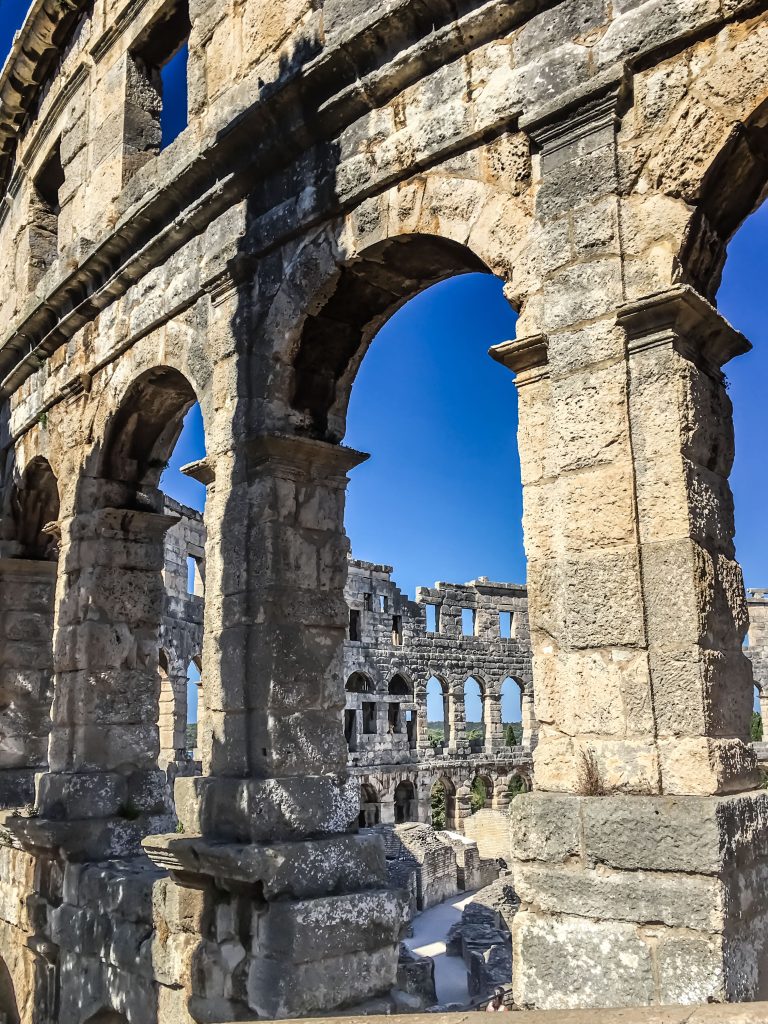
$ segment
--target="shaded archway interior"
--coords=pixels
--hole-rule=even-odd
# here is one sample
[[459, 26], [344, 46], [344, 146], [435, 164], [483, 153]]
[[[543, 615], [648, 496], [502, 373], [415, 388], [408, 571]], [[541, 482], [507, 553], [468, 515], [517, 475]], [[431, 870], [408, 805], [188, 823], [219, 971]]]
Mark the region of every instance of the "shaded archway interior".
[[691, 220], [680, 256], [682, 281], [690, 284], [715, 305], [726, 259], [728, 243], [743, 221], [761, 204], [768, 194], [768, 101], [764, 101], [748, 120], [737, 125], [705, 176], [694, 216]]
[[189, 382], [179, 371], [169, 367], [159, 367], [146, 372], [133, 383], [123, 399], [108, 428], [102, 462], [102, 475], [112, 480], [136, 486], [158, 486], [160, 478], [180, 435], [186, 413], [196, 401], [196, 395]]
[[342, 267], [334, 292], [320, 310], [307, 318], [294, 362], [292, 406], [306, 416], [303, 430], [312, 437], [333, 442], [339, 442], [344, 434], [343, 421], [351, 379], [369, 343], [384, 322], [401, 306], [420, 291], [447, 278], [461, 274], [480, 272], [489, 273], [488, 267], [466, 247], [450, 240], [429, 235], [405, 235], [373, 245], [359, 258]]
[[57, 480], [47, 460], [42, 457], [36, 457], [29, 463], [13, 491], [11, 512], [14, 525], [15, 540], [19, 546], [20, 557], [36, 560], [56, 561], [58, 553], [58, 538], [51, 528], [59, 518], [60, 504]]

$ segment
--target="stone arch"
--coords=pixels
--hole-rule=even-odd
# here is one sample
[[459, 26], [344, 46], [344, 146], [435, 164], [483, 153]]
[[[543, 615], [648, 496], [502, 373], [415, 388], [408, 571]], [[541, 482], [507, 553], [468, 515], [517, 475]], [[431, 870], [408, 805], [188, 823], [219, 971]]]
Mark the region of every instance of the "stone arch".
[[482, 808], [477, 805], [481, 794], [480, 787], [482, 787], [483, 795], [483, 802], [482, 807], [489, 808], [493, 806], [495, 789], [493, 779], [489, 773], [476, 773], [473, 778], [470, 787], [473, 813]]
[[[456, 787], [452, 779], [444, 774], [440, 774], [432, 783], [430, 787], [430, 817], [435, 828], [442, 828], [454, 831], [458, 828], [456, 798]], [[435, 823], [431, 816], [435, 813], [434, 807], [437, 787], [442, 789], [444, 802], [443, 821]]]
[[[484, 749], [486, 740], [489, 730], [489, 709], [487, 705], [487, 688], [483, 679], [473, 672], [464, 679], [460, 687], [464, 710], [466, 734], [466, 742], [474, 752], [479, 753]], [[470, 739], [469, 732], [470, 717], [467, 708], [468, 699], [474, 701], [479, 699], [480, 713], [480, 723], [481, 735], [479, 740], [475, 738]], [[475, 717], [470, 720], [474, 723]]]
[[20, 1024], [20, 1018], [13, 980], [8, 967], [4, 959], [0, 956], [0, 1020], [5, 1024]]
[[369, 782], [362, 782], [360, 789], [360, 810], [358, 818], [359, 827], [372, 827], [379, 824], [381, 820], [381, 796], [373, 785]]
[[418, 820], [416, 792], [413, 782], [405, 777], [396, 785], [393, 796], [395, 825]]
[[388, 683], [388, 692], [391, 696], [408, 697], [413, 697], [413, 685], [407, 677], [402, 672], [398, 671], [390, 679]]
[[445, 678], [436, 672], [432, 672], [428, 678], [424, 687], [425, 693], [424, 699], [426, 707], [425, 711], [426, 729], [427, 734], [425, 740], [424, 747], [428, 748], [430, 744], [428, 732], [429, 715], [428, 710], [428, 702], [430, 695], [436, 696], [439, 688], [442, 704], [443, 740], [435, 745], [441, 749], [450, 743], [450, 730], [449, 711], [450, 689], [449, 685]]
[[25, 468], [18, 482], [12, 489], [11, 506], [14, 540], [19, 557], [44, 561], [56, 561], [58, 557], [58, 546], [59, 538], [57, 526], [60, 510], [58, 482], [48, 460], [42, 456], [35, 456]]
[[135, 486], [156, 486], [179, 436], [186, 413], [198, 399], [188, 379], [177, 369], [167, 366], [159, 366], [146, 370], [134, 379], [123, 395], [116, 411], [106, 426], [103, 445], [98, 462], [99, 475], [113, 481]]
[[375, 693], [375, 687], [373, 682], [367, 674], [359, 670], [352, 673], [347, 680], [345, 687], [346, 693], [371, 694]]
[[34, 774], [47, 768], [54, 671], [53, 635], [60, 534], [60, 502], [58, 481], [47, 458], [38, 455], [32, 458], [18, 478], [7, 488], [0, 544], [0, 590], [10, 596], [0, 617], [0, 647], [3, 651], [2, 685], [0, 689], [0, 807], [19, 806], [34, 802]]
[[355, 375], [373, 337], [392, 314], [420, 291], [442, 280], [461, 274], [477, 272], [490, 273], [488, 266], [466, 246], [438, 235], [413, 233], [399, 235], [375, 243], [336, 268], [333, 286], [323, 303], [306, 317], [291, 361], [291, 380], [289, 402], [296, 418], [298, 431], [316, 439], [337, 442], [344, 436], [347, 404]]

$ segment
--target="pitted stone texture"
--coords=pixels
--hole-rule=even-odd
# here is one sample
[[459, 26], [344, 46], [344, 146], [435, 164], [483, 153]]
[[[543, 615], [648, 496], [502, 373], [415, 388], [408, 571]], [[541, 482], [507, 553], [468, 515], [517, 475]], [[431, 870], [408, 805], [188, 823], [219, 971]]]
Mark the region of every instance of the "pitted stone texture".
[[[743, 999], [748, 991], [761, 992], [768, 981], [762, 964], [768, 947], [768, 901], [765, 896], [768, 795], [759, 792], [731, 798], [609, 796], [601, 797], [563, 797], [538, 793], [519, 796], [520, 819], [511, 821], [515, 886], [522, 903], [514, 927], [517, 996], [542, 1008], [564, 1005], [558, 994], [570, 990], [572, 961], [560, 971], [555, 961], [545, 966], [542, 951], [559, 936], [577, 945], [588, 985], [582, 994], [599, 1006], [607, 997], [601, 985], [630, 962], [636, 965], [635, 982], [621, 982], [629, 1006], [635, 1001], [662, 1003], [670, 998], [689, 1003]], [[563, 801], [571, 801], [573, 839], [567, 847], [547, 845], [553, 818]], [[525, 958], [534, 957], [530, 970]]]

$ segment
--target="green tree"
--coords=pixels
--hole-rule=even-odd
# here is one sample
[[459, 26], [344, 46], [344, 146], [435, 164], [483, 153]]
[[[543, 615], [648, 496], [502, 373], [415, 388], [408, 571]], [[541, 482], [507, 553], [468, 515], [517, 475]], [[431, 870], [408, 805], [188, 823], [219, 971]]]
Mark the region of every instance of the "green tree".
[[471, 813], [473, 814], [484, 807], [488, 796], [486, 786], [482, 778], [476, 777], [473, 781], [470, 788], [470, 803]]
[[432, 824], [434, 828], [440, 830], [445, 829], [446, 825], [446, 795], [444, 785], [438, 782], [433, 787], [431, 794], [431, 802]]
[[512, 799], [521, 793], [526, 792], [526, 788], [525, 783], [522, 777], [518, 775], [514, 775], [510, 780], [508, 787], [508, 793]]
[[751, 741], [756, 742], [762, 741], [763, 737], [763, 725], [761, 715], [757, 712], [753, 711], [752, 714], [750, 732], [750, 737]]
[[517, 746], [522, 742], [522, 723], [508, 723], [505, 728], [505, 742], [508, 747]]
[[191, 751], [195, 749], [197, 745], [197, 723], [188, 723], [186, 727], [186, 749]]

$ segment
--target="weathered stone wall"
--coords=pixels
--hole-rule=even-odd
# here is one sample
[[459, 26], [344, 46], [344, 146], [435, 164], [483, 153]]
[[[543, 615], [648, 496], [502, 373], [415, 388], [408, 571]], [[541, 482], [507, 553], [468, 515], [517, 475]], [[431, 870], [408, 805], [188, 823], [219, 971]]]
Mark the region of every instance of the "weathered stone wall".
[[[346, 541], [342, 524], [347, 475], [365, 456], [341, 447], [349, 392], [368, 344], [389, 314], [423, 287], [456, 273], [492, 271], [520, 312], [517, 339], [494, 351], [517, 375], [530, 630], [539, 738], [535, 754], [537, 791], [515, 799], [515, 874], [525, 900], [514, 925], [517, 1000], [523, 1005], [756, 998], [767, 992], [766, 815], [748, 739], [753, 680], [740, 644], [748, 624], [744, 588], [732, 543], [732, 415], [720, 367], [749, 346], [712, 306], [729, 236], [763, 196], [768, 5], [761, 0], [564, 0], [359, 3], [341, 0], [283, 5], [96, 1], [92, 4], [35, 4], [0, 76], [0, 370], [3, 557], [51, 560], [49, 526], [59, 538], [51, 652], [53, 696], [46, 770], [38, 774], [34, 814], [6, 818], [9, 883], [35, 912], [21, 953], [13, 925], [0, 927], [1, 952], [26, 1019], [48, 1024], [87, 968], [107, 1010], [174, 1022], [301, 1014], [352, 1004], [393, 984], [406, 898], [390, 891], [379, 839], [356, 835], [360, 785], [349, 777], [343, 729]], [[160, 759], [158, 655], [163, 616], [163, 534], [173, 526], [157, 484], [186, 410], [200, 400], [208, 455], [193, 471], [208, 485], [201, 777], [175, 780], [175, 815]], [[70, 864], [147, 863], [142, 848], [164, 872], [165, 899], [146, 941], [185, 950], [148, 982], [153, 994], [136, 1009], [141, 983], [99, 955], [54, 942], [58, 884]], [[187, 33], [189, 127], [160, 150], [158, 67]], [[25, 538], [20, 496], [45, 462], [55, 483], [36, 484], [47, 514]], [[604, 837], [651, 837], [663, 818], [666, 841], [617, 852]], [[666, 897], [683, 880], [689, 903]], [[24, 679], [3, 672], [18, 699]]]
[[[350, 740], [350, 764], [359, 765], [406, 762], [433, 755], [427, 731], [427, 681], [433, 676], [441, 685], [445, 710], [445, 748], [452, 753], [470, 754], [470, 744], [466, 737], [465, 682], [472, 677], [480, 687], [484, 732], [483, 751], [507, 753], [501, 710], [501, 686], [507, 678], [519, 687], [524, 719], [523, 746], [529, 749], [536, 743], [526, 595], [524, 586], [479, 580], [464, 584], [437, 583], [434, 588], [418, 587], [415, 603], [405, 598], [391, 578], [392, 567], [351, 560], [345, 592], [350, 610], [350, 629], [357, 639], [348, 638], [344, 647], [344, 669], [347, 682], [347, 711], [358, 711]], [[377, 705], [377, 731], [366, 734], [362, 706], [363, 702]], [[350, 677], [359, 672], [371, 683], [368, 693], [350, 693]], [[471, 612], [474, 627], [468, 636], [462, 631], [462, 610]], [[499, 618], [504, 612], [510, 616], [510, 637], [503, 637]], [[428, 631], [426, 605], [434, 607], [436, 630]], [[390, 704], [398, 704], [397, 726], [391, 724], [388, 712]], [[391, 691], [394, 678], [408, 690], [406, 694]]]
[[500, 858], [506, 862], [509, 858], [510, 852], [509, 834], [510, 828], [510, 816], [516, 811], [513, 802], [507, 809], [483, 808], [463, 820], [463, 831], [466, 836], [477, 843], [480, 856], [486, 858]]

